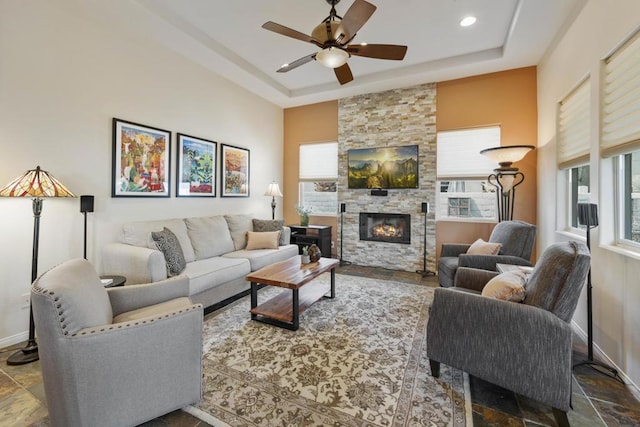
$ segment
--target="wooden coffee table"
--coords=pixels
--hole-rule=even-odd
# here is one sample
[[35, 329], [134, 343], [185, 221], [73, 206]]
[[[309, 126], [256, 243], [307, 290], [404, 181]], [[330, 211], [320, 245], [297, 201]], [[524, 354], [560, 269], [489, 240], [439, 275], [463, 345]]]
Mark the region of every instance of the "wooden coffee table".
[[[339, 260], [330, 258], [322, 258], [317, 262], [302, 265], [300, 256], [295, 256], [285, 261], [279, 262], [263, 268], [248, 275], [246, 279], [251, 282], [251, 319], [295, 331], [299, 329], [299, 318], [300, 314], [318, 300], [324, 297], [334, 299], [335, 295], [335, 267], [339, 264]], [[258, 306], [258, 284], [287, 288], [283, 292]], [[308, 284], [327, 270], [331, 273], [330, 285], [317, 282]]]

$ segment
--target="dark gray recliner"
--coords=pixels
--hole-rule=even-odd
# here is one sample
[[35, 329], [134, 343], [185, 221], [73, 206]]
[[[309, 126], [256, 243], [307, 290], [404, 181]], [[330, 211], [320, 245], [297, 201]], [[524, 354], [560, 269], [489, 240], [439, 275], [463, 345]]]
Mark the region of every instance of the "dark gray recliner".
[[570, 323], [589, 270], [590, 256], [586, 244], [575, 242], [556, 243], [546, 249], [532, 272], [526, 287], [526, 296], [523, 303], [515, 303], [483, 296], [478, 293], [489, 279], [499, 273], [461, 267], [456, 278], [456, 288], [436, 288], [427, 330], [427, 355], [430, 361], [432, 376], [439, 377], [440, 362], [460, 369], [474, 376], [551, 406], [559, 426], [568, 426], [567, 412], [570, 408], [572, 373], [572, 331]]
[[522, 221], [504, 221], [497, 224], [494, 228], [489, 239], [490, 243], [501, 243], [502, 246], [498, 255], [475, 255], [465, 254], [471, 244], [443, 243], [438, 264], [438, 275], [440, 287], [452, 287], [458, 267], [468, 267], [486, 270], [495, 271], [497, 263], [531, 266], [530, 260], [534, 244], [536, 232], [536, 226]]

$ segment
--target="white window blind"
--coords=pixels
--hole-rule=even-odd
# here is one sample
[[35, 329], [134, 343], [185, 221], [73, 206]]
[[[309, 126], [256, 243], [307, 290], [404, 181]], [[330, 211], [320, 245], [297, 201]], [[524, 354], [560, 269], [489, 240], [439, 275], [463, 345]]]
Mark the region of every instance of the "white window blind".
[[630, 40], [621, 46], [618, 50], [605, 60], [605, 67], [602, 122], [601, 148], [603, 156], [608, 157], [639, 149], [640, 146], [640, 33], [636, 33]]
[[337, 179], [338, 173], [338, 145], [336, 141], [331, 143], [324, 143], [306, 144], [300, 145], [299, 154], [299, 180], [333, 180]]
[[559, 168], [564, 169], [569, 168], [581, 163], [588, 161], [590, 146], [590, 91], [589, 78], [575, 88], [565, 99], [560, 102], [558, 110], [558, 126], [557, 159]]
[[437, 132], [437, 180], [468, 179], [485, 179], [499, 165], [479, 152], [484, 149], [500, 146], [500, 126], [487, 127], [463, 130]]

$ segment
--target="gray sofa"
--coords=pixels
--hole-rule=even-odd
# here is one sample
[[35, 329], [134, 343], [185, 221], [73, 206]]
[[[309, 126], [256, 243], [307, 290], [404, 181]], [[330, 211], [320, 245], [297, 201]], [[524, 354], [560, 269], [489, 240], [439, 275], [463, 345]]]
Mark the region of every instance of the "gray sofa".
[[266, 266], [298, 255], [298, 246], [289, 244], [291, 231], [288, 227], [282, 227], [278, 249], [261, 249], [247, 250], [247, 231], [269, 231], [274, 229], [275, 223], [269, 220], [255, 220], [249, 215], [220, 215], [208, 217], [197, 217], [125, 223], [119, 242], [109, 244], [104, 247], [102, 261], [102, 270], [105, 275], [125, 275], [127, 285], [156, 282], [168, 278], [167, 265], [164, 254], [158, 250], [151, 236], [152, 232], [162, 231], [165, 227], [172, 231], [179, 241], [187, 265], [182, 274], [189, 278], [189, 295], [194, 303], [201, 303], [204, 307], [208, 307], [248, 289], [250, 285], [244, 278], [251, 272]]

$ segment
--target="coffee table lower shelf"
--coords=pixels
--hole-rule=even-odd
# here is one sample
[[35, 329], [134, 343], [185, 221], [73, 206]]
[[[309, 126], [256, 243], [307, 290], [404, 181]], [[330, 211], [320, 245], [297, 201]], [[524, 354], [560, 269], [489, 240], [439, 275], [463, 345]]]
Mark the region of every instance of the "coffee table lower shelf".
[[335, 298], [335, 288], [328, 284], [324, 283], [310, 283], [298, 289], [288, 289], [267, 301], [257, 306], [257, 292], [258, 282], [251, 282], [252, 301], [251, 318], [254, 320], [296, 331], [299, 327], [299, 316], [314, 303], [322, 298]]

